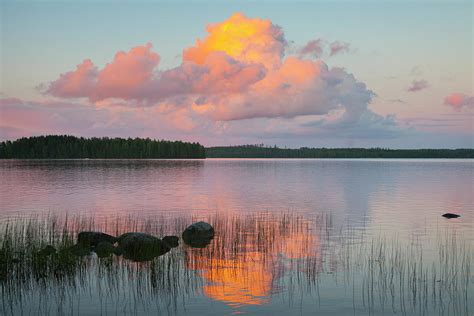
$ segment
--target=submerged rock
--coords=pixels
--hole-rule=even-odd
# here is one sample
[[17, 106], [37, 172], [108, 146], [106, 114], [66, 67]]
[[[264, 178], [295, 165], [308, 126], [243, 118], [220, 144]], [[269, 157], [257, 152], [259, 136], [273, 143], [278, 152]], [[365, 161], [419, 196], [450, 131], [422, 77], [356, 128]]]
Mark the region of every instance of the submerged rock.
[[108, 242], [112, 244], [114, 244], [117, 240], [117, 238], [113, 236], [100, 232], [85, 231], [79, 233], [77, 239], [79, 244], [90, 247], [96, 247], [99, 243], [104, 242]]
[[164, 242], [160, 239], [151, 235], [143, 233], [138, 233], [132, 232], [121, 235], [118, 239], [119, 251], [123, 252], [124, 258], [136, 261], [148, 261], [154, 258], [164, 254], [168, 252], [171, 248]]
[[452, 213], [446, 213], [442, 215], [444, 217], [450, 219], [455, 218], [459, 218], [460, 216], [460, 215]]
[[214, 229], [209, 223], [203, 222], [197, 222], [187, 227], [182, 234], [183, 241], [188, 245], [199, 248], [203, 248], [207, 246], [211, 241], [214, 236]]
[[162, 238], [162, 240], [165, 244], [171, 248], [175, 248], [175, 247], [179, 246], [179, 237], [175, 236], [166, 236]]

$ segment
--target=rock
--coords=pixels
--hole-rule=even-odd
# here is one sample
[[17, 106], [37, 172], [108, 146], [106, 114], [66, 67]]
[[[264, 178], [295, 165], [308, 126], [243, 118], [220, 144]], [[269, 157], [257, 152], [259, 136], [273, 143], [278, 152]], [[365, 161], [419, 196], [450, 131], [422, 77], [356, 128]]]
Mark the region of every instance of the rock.
[[187, 244], [193, 247], [202, 248], [208, 245], [211, 241], [214, 236], [214, 229], [209, 223], [203, 222], [197, 222], [187, 227], [182, 234], [183, 241]]
[[113, 244], [109, 242], [103, 241], [104, 242], [100, 242], [95, 248], [95, 253], [101, 258], [108, 257], [112, 255], [117, 253], [117, 249]]
[[113, 236], [101, 232], [83, 231], [85, 232], [80, 232], [78, 235], [78, 244], [89, 247], [95, 247], [101, 242], [108, 242], [112, 244], [114, 244], [117, 240], [117, 238]]
[[444, 217], [450, 219], [455, 218], [459, 218], [460, 216], [460, 215], [452, 213], [446, 213], [442, 215]]
[[165, 244], [171, 248], [174, 248], [178, 246], [179, 244], [179, 237], [175, 236], [166, 236], [162, 238], [162, 240]]
[[122, 251], [124, 258], [129, 259], [136, 261], [147, 261], [151, 260], [156, 257], [162, 255], [166, 253], [170, 250], [170, 247], [160, 239], [151, 235], [143, 233], [128, 233], [121, 235], [118, 239], [119, 247], [119, 251]]
[[121, 248], [126, 251], [136, 249], [140, 247], [146, 247], [160, 245], [162, 244], [162, 241], [158, 238], [148, 234], [144, 233], [133, 232], [131, 233], [126, 233], [122, 235], [118, 238], [118, 243]]
[[56, 253], [56, 249], [52, 246], [50, 245], [48, 245], [46, 246], [38, 252], [38, 255], [44, 257], [46, 257], [52, 255]]
[[213, 238], [214, 236], [214, 229], [209, 223], [203, 222], [201, 222], [203, 221], [192, 224], [186, 228], [182, 235], [183, 239], [186, 237], [187, 239], [192, 238], [190, 239], [197, 238]]

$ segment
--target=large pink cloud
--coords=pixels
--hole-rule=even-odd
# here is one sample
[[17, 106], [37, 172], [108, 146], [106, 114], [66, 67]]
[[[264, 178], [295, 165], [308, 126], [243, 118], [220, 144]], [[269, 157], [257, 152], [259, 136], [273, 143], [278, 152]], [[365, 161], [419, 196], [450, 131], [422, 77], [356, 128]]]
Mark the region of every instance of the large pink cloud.
[[128, 52], [121, 51], [116, 54], [114, 60], [100, 70], [88, 59], [76, 67], [76, 70], [63, 74], [56, 80], [50, 83], [47, 93], [57, 96], [67, 98], [76, 97], [87, 97], [91, 100], [100, 100], [108, 98], [115, 98], [128, 99], [141, 98], [142, 93], [146, 91], [149, 87], [153, 78], [153, 71], [158, 64], [160, 59], [159, 55], [151, 51], [152, 45], [147, 43], [147, 45], [134, 47]]
[[[152, 50], [151, 44], [134, 47], [128, 52], [119, 52], [112, 61], [101, 68], [95, 66], [88, 59], [73, 71], [64, 74], [50, 84], [46, 92], [57, 97], [68, 98], [87, 98], [97, 105], [114, 104], [110, 100], [122, 101], [129, 106], [143, 105], [155, 107], [169, 114], [174, 112], [173, 121], [189, 122], [189, 118], [199, 117], [199, 125], [204, 119], [214, 122], [236, 121], [246, 119], [273, 118], [292, 118], [308, 116], [332, 117], [332, 123], [355, 125], [366, 117], [377, 115], [368, 108], [374, 93], [344, 69], [329, 67], [324, 61], [304, 58], [301, 54], [297, 56], [285, 56], [286, 39], [281, 28], [268, 20], [247, 17], [237, 12], [223, 22], [209, 25], [205, 37], [196, 41], [195, 45], [184, 49], [182, 63], [176, 67], [164, 70], [157, 68], [161, 57]], [[348, 50], [348, 43], [334, 42], [330, 45], [331, 55]], [[320, 55], [320, 42], [306, 45], [304, 55]]]
[[452, 107], [455, 111], [459, 111], [464, 108], [474, 108], [474, 98], [473, 96], [469, 96], [461, 93], [453, 93], [445, 97], [444, 102], [445, 105]]

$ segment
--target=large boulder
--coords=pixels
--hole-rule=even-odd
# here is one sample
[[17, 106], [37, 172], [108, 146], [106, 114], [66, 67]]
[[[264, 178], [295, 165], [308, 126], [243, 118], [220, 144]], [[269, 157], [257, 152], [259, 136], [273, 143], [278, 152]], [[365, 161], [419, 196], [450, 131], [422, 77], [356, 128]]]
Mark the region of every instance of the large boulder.
[[136, 261], [148, 261], [163, 254], [167, 253], [170, 249], [170, 247], [160, 239], [151, 235], [143, 233], [132, 232], [130, 233], [126, 233], [118, 237], [118, 246], [119, 250], [123, 253], [124, 258]]
[[213, 227], [208, 223], [202, 221], [192, 224], [186, 228], [182, 234], [183, 241], [187, 244], [193, 247], [203, 248], [208, 245], [214, 236], [215, 232]]
[[116, 237], [100, 232], [86, 231], [84, 231], [79, 233], [77, 239], [77, 243], [83, 246], [95, 248], [99, 243], [103, 242], [107, 242], [112, 244], [116, 243], [117, 239]]

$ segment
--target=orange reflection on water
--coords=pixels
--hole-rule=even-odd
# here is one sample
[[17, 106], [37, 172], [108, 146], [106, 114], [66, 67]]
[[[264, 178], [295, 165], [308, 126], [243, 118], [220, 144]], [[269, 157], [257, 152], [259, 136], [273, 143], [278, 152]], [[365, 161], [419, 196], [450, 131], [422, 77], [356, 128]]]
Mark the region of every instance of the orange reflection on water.
[[321, 259], [321, 247], [319, 237], [310, 229], [314, 223], [299, 219], [295, 218], [277, 219], [268, 220], [255, 218], [247, 219], [240, 221], [231, 220], [216, 228], [218, 234], [208, 247], [204, 249], [197, 249], [187, 248], [187, 265], [189, 269], [201, 271], [201, 275], [204, 281], [203, 292], [207, 297], [224, 303], [234, 308], [250, 305], [261, 305], [270, 302], [272, 294], [280, 289], [276, 287], [279, 279], [285, 276], [286, 270], [294, 268], [293, 263], [303, 259], [309, 259], [313, 262], [319, 263]]
[[269, 302], [269, 297], [272, 287], [272, 276], [269, 270], [265, 267], [262, 254], [256, 253], [249, 253], [242, 259], [212, 259], [199, 261], [205, 262], [205, 266], [195, 267], [203, 271], [202, 275], [206, 282], [203, 289], [206, 296], [215, 300], [223, 302], [232, 307], [239, 307], [245, 305], [260, 305]]

